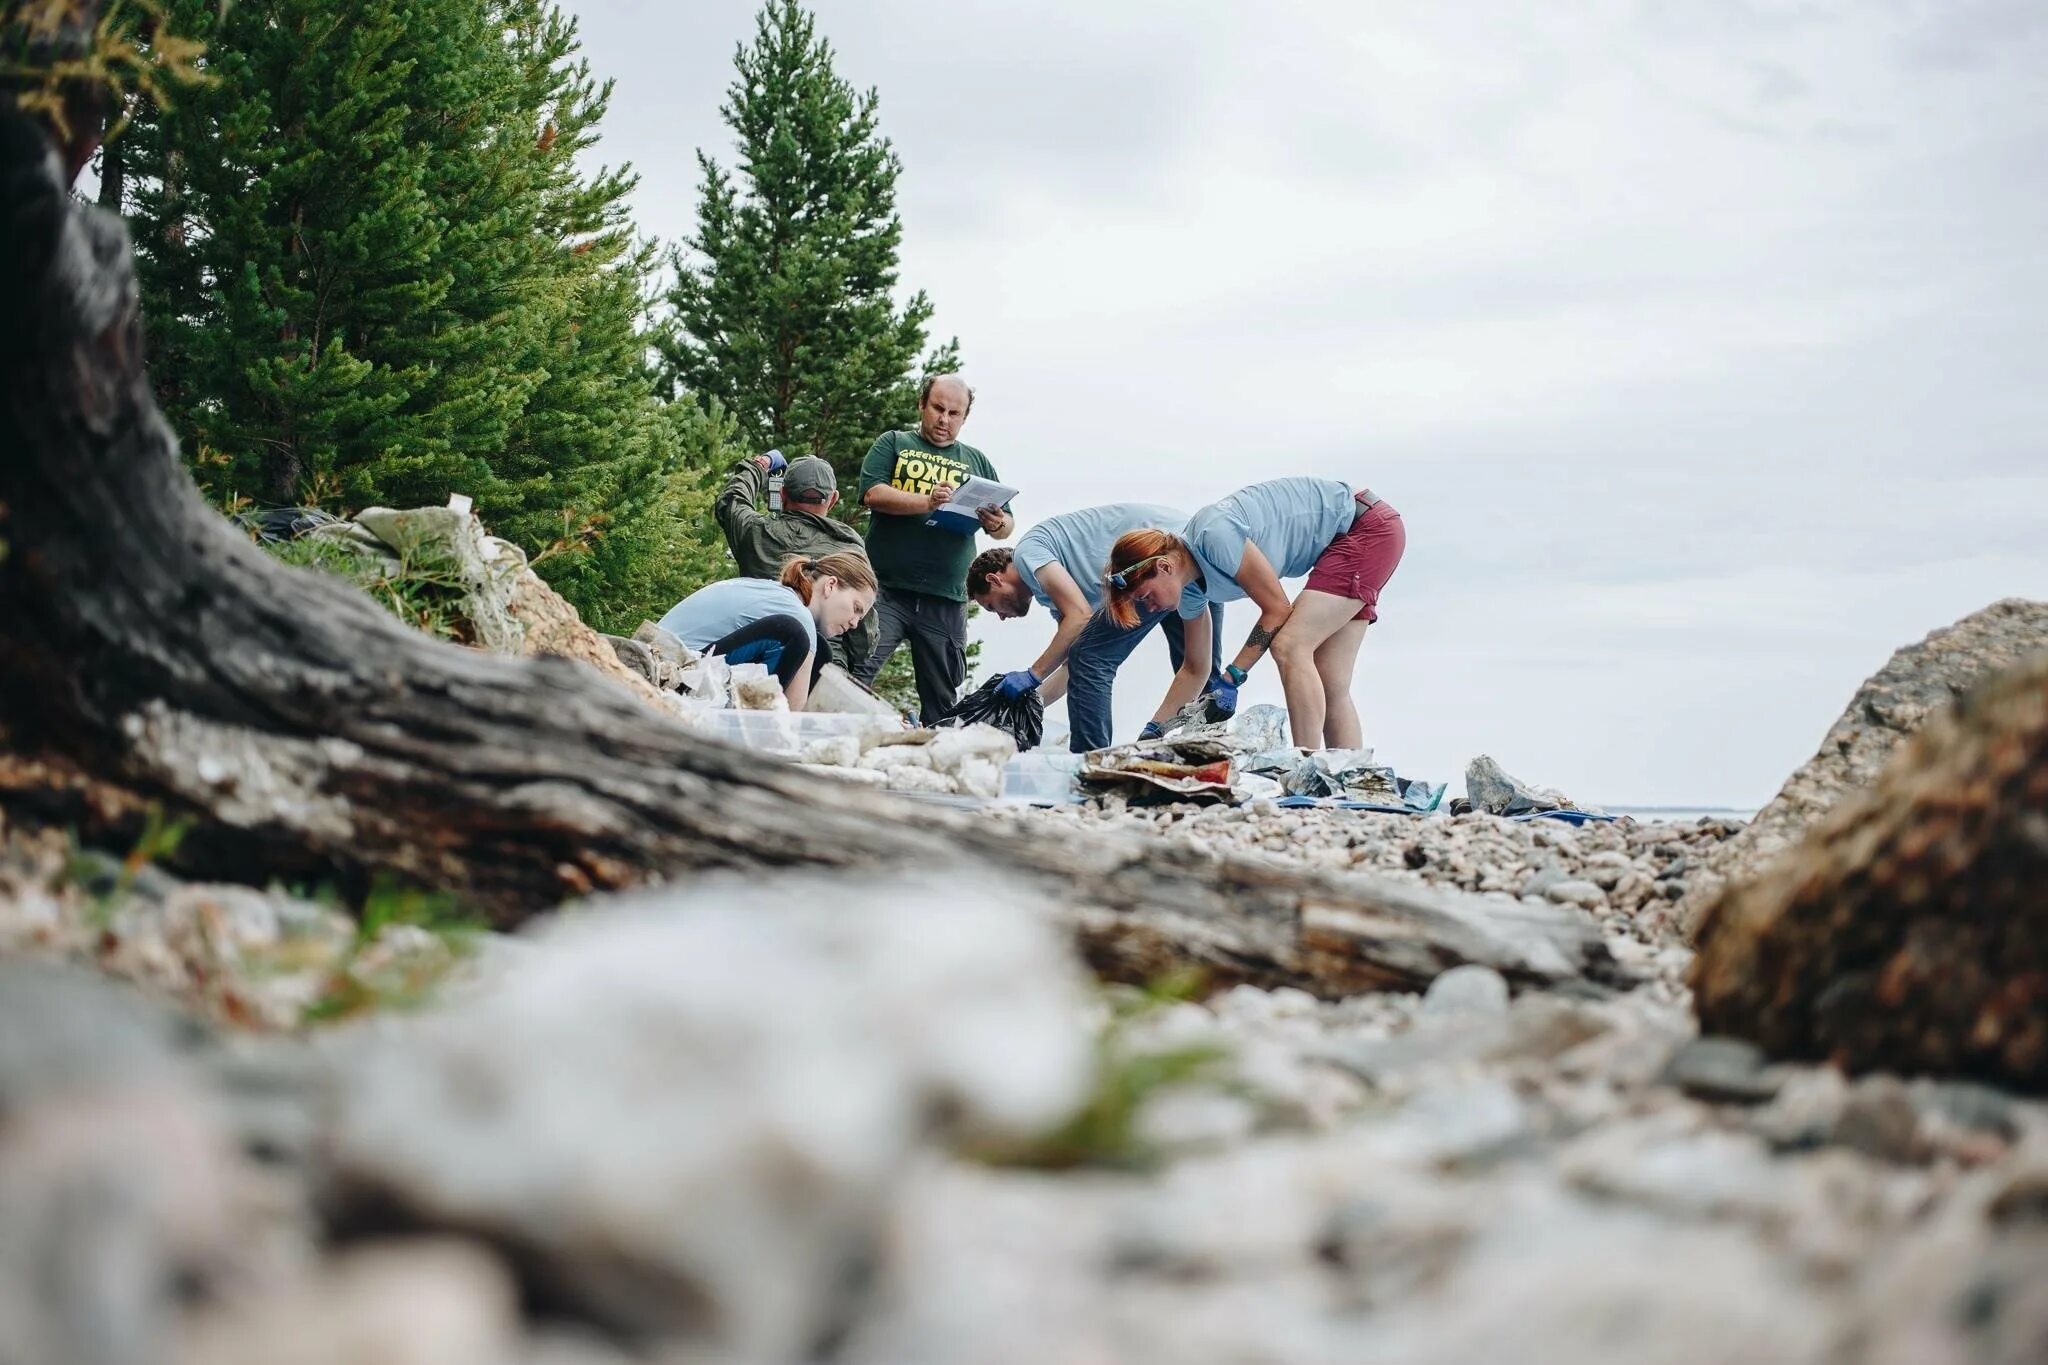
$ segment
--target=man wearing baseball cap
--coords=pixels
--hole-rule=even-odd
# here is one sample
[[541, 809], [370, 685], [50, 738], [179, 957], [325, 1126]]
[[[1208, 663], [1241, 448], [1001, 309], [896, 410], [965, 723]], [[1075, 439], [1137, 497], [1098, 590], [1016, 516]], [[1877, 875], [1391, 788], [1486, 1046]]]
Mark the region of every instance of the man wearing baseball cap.
[[[835, 474], [828, 461], [812, 455], [787, 461], [779, 450], [739, 460], [714, 502], [714, 514], [743, 577], [777, 580], [789, 555], [816, 557], [849, 550], [866, 555], [863, 536], [857, 529], [828, 515], [838, 499]], [[874, 613], [869, 612], [848, 632], [830, 643], [836, 661], [852, 672], [873, 648], [878, 632]], [[763, 512], [757, 506], [765, 498], [769, 477], [782, 473], [782, 509]]]

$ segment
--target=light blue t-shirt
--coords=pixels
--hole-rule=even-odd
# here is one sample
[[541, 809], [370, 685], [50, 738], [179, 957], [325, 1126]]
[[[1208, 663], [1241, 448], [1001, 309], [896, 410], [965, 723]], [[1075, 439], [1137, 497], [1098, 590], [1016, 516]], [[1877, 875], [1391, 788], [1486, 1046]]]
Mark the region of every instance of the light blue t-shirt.
[[814, 651], [816, 647], [816, 623], [810, 609], [795, 592], [776, 581], [742, 577], [711, 583], [678, 603], [657, 624], [700, 653], [728, 634], [771, 615], [787, 615], [799, 619]]
[[1253, 484], [1197, 511], [1180, 533], [1195, 557], [1204, 583], [1190, 586], [1182, 594], [1178, 613], [1186, 620], [1200, 614], [1210, 601], [1238, 600], [1247, 596], [1236, 578], [1247, 543], [1257, 545], [1281, 579], [1304, 577], [1330, 543], [1350, 527], [1358, 511], [1351, 487], [1339, 481], [1309, 477], [1291, 477]]
[[1050, 595], [1041, 588], [1036, 574], [1047, 564], [1058, 563], [1075, 581], [1092, 611], [1101, 608], [1111, 550], [1117, 539], [1130, 531], [1144, 529], [1178, 531], [1186, 522], [1186, 513], [1157, 504], [1115, 503], [1053, 516], [1037, 524], [1018, 541], [1013, 555], [1019, 579], [1036, 600], [1058, 615]]

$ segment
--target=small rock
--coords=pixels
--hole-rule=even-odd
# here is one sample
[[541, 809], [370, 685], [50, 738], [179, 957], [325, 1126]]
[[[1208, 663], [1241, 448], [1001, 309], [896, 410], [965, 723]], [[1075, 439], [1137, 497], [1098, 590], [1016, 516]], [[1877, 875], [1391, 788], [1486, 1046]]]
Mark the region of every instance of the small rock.
[[1767, 1070], [1762, 1052], [1753, 1045], [1735, 1038], [1707, 1037], [1692, 1040], [1671, 1059], [1662, 1080], [1695, 1097], [1713, 1102], [1756, 1104], [1773, 1099], [1782, 1084], [1782, 1077]]
[[1836, 1068], [1825, 1067], [1792, 1069], [1786, 1074], [1776, 1095], [1750, 1115], [1750, 1127], [1776, 1148], [1787, 1152], [1822, 1147], [1833, 1139], [1848, 1100], [1850, 1084]]
[[1494, 1015], [1506, 1014], [1510, 992], [1507, 983], [1497, 970], [1468, 963], [1451, 969], [1434, 978], [1424, 996], [1421, 1008], [1424, 1014], [1438, 1016], [1464, 1013]]
[[1635, 873], [1634, 864], [1627, 856], [1616, 852], [1608, 851], [1594, 854], [1586, 863], [1586, 878], [1604, 890], [1612, 892], [1627, 878]]
[[1924, 1116], [1966, 1131], [1987, 1134], [2008, 1142], [2016, 1140], [2022, 1132], [2017, 1105], [2012, 1097], [1992, 1087], [1970, 1082], [1954, 1081], [1923, 1082], [1915, 1083], [1911, 1093]]
[[520, 1334], [516, 1289], [506, 1268], [487, 1252], [469, 1243], [431, 1239], [370, 1246], [344, 1254], [306, 1283], [206, 1314], [195, 1327], [188, 1359], [208, 1365], [272, 1365], [283, 1360], [302, 1365], [353, 1365], [374, 1360], [382, 1365], [499, 1365], [516, 1357]]
[[1919, 1113], [1903, 1083], [1891, 1077], [1870, 1077], [1861, 1082], [1850, 1092], [1832, 1136], [1835, 1142], [1881, 1160], [1907, 1164], [1925, 1160], [1928, 1148], [1921, 1138]]
[[1714, 1131], [1697, 1132], [1659, 1131], [1664, 1126], [1653, 1120], [1632, 1125], [1613, 1125], [1573, 1144], [1559, 1159], [1568, 1180], [1589, 1192], [1642, 1205], [1673, 1216], [1712, 1219], [1726, 1218], [1765, 1223], [1789, 1216], [1794, 1197], [1793, 1174], [1781, 1163], [1774, 1163], [1765, 1145], [1752, 1135]]
[[1604, 909], [1608, 902], [1606, 892], [1592, 881], [1568, 880], [1549, 885], [1542, 893], [1547, 899], [1555, 903], [1575, 905], [1589, 910]]
[[1150, 1099], [1138, 1113], [1134, 1131], [1141, 1142], [1154, 1147], [1179, 1151], [1227, 1146], [1248, 1138], [1258, 1124], [1259, 1110], [1253, 1102], [1241, 1096], [1214, 1091], [1182, 1088], [1169, 1090]]

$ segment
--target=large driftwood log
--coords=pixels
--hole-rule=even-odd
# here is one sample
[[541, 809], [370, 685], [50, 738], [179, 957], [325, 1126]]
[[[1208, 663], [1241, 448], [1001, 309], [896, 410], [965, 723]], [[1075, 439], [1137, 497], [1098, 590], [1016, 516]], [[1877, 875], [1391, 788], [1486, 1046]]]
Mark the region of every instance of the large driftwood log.
[[891, 868], [957, 860], [974, 876], [1032, 884], [1070, 918], [1101, 971], [1130, 979], [1193, 963], [1222, 983], [1298, 984], [1326, 995], [1388, 985], [1415, 987], [1455, 962], [1482, 961], [1521, 981], [1551, 980], [1608, 966], [1600, 941], [1585, 921], [1497, 921], [1471, 903], [1356, 878], [1320, 877], [1249, 862], [1215, 862], [1136, 840], [1035, 840], [982, 820], [814, 780], [687, 733], [569, 661], [512, 659], [466, 650], [413, 633], [338, 580], [277, 565], [202, 503], [148, 390], [132, 265], [120, 221], [70, 198], [43, 132], [24, 116], [0, 113], [0, 348], [5, 348], [0, 430], [0, 714], [0, 802], [93, 824], [154, 803], [198, 825], [182, 852], [214, 876], [325, 878], [352, 886], [381, 871], [456, 893], [508, 926], [573, 896], [706, 870], [822, 865], [886, 876]]
[[1873, 788], [1835, 810], [1809, 837], [1752, 881], [1722, 894], [1703, 923], [1692, 983], [1703, 1028], [1753, 1039], [1775, 1054], [1832, 1059], [1849, 1068], [1972, 1074], [2035, 1091], [2048, 1090], [2048, 654], [1991, 681], [1900, 746]]

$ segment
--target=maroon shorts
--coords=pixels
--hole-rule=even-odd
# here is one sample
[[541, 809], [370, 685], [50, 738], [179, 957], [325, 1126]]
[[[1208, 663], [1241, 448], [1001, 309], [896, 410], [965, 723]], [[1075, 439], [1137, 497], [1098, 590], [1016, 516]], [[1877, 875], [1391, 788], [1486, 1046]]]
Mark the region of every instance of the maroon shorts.
[[1377, 605], [1381, 591], [1398, 566], [1405, 548], [1405, 527], [1399, 514], [1384, 499], [1365, 508], [1366, 493], [1357, 494], [1360, 508], [1350, 528], [1331, 542], [1312, 566], [1304, 588], [1361, 602], [1361, 608], [1353, 619], [1377, 622]]

